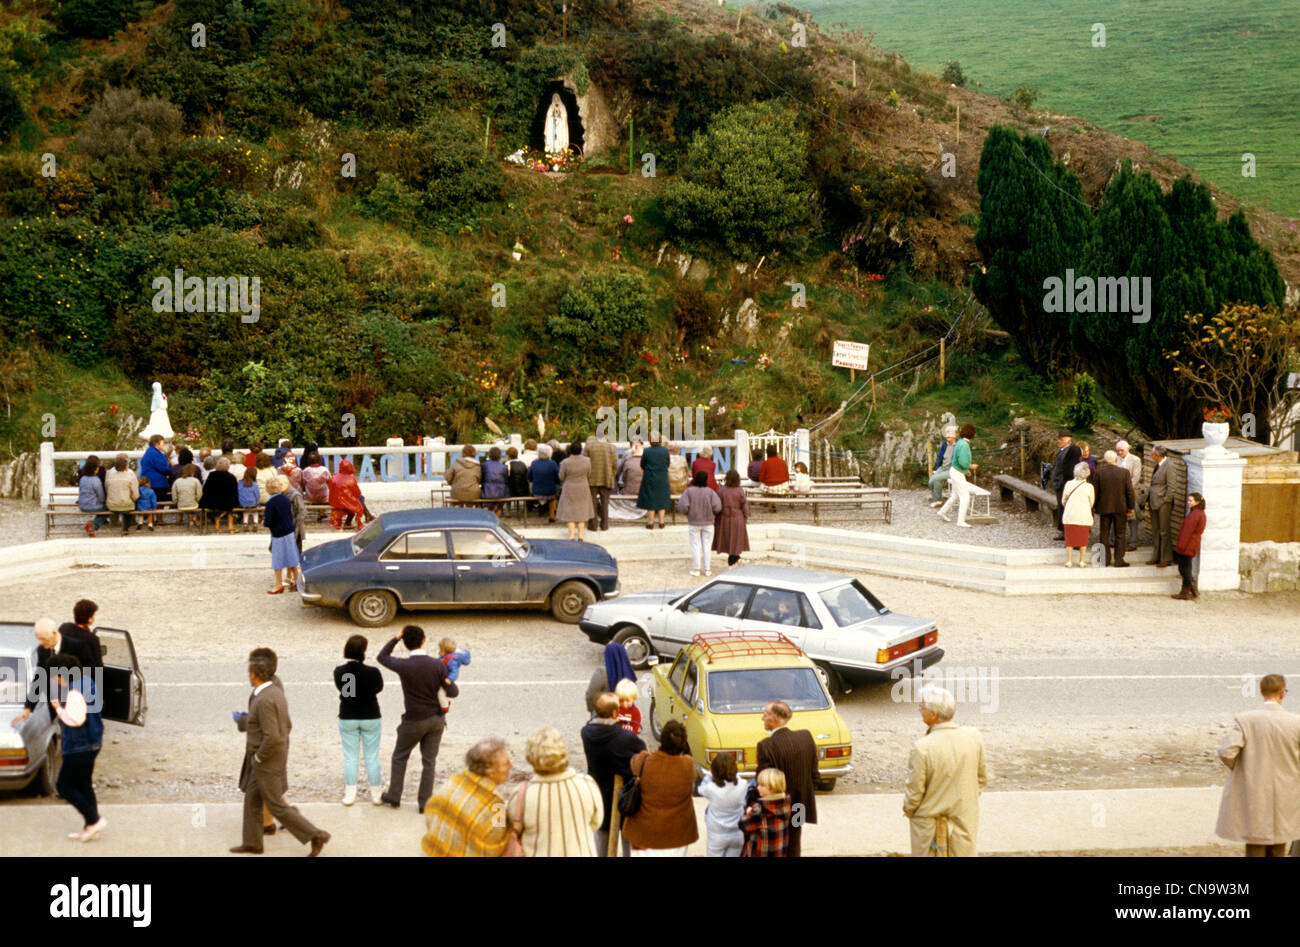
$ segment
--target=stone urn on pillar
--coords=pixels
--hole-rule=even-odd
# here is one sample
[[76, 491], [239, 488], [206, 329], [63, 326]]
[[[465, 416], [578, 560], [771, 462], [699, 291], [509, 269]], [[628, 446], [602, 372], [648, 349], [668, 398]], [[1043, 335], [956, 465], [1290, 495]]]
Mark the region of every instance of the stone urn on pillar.
[[1206, 408], [1203, 413], [1202, 435], [1206, 442], [1203, 454], [1208, 457], [1224, 457], [1229, 453], [1224, 446], [1229, 434], [1229, 421], [1231, 417], [1231, 411], [1224, 406]]

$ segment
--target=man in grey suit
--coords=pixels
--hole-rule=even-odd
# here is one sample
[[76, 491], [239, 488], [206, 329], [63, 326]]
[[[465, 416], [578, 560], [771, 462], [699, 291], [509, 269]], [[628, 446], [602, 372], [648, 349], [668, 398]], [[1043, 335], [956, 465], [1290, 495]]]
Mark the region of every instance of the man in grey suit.
[[1172, 544], [1170, 534], [1172, 512], [1173, 486], [1169, 479], [1169, 466], [1164, 448], [1156, 446], [1151, 450], [1156, 463], [1147, 492], [1146, 501], [1153, 540], [1153, 555], [1146, 564], [1167, 567], [1172, 565]]
[[243, 844], [230, 849], [235, 853], [261, 854], [263, 850], [263, 830], [262, 809], [264, 803], [274, 817], [298, 840], [311, 845], [309, 857], [316, 857], [331, 836], [310, 823], [300, 812], [285, 802], [287, 746], [291, 723], [283, 689], [273, 685], [274, 671], [268, 658], [259, 655], [249, 661], [249, 680], [253, 688], [246, 723], [246, 751], [238, 784], [245, 795], [243, 811]]

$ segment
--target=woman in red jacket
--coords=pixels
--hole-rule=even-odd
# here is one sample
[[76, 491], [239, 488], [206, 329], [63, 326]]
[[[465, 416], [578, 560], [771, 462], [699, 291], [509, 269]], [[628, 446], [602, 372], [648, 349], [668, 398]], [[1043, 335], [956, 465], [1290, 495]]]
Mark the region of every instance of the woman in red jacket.
[[1183, 522], [1174, 550], [1174, 557], [1177, 563], [1182, 581], [1181, 591], [1171, 597], [1180, 601], [1199, 598], [1196, 579], [1192, 571], [1194, 558], [1199, 553], [1201, 538], [1206, 523], [1205, 502], [1202, 494], [1193, 492], [1188, 496], [1189, 510]]

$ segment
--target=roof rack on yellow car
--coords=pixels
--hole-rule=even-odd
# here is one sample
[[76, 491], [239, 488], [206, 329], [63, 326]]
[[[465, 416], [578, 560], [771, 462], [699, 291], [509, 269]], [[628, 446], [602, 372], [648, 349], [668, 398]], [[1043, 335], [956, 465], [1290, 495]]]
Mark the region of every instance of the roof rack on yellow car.
[[785, 655], [802, 656], [802, 650], [781, 632], [755, 631], [725, 631], [695, 634], [692, 639], [692, 644], [699, 646], [706, 660], [712, 662], [720, 658], [762, 655]]

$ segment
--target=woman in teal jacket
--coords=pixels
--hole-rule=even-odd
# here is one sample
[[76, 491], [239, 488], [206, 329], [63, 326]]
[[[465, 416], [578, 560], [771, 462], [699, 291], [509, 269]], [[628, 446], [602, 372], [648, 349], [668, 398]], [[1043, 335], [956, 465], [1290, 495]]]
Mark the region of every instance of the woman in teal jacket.
[[970, 503], [970, 493], [967, 482], [972, 466], [972, 455], [970, 442], [976, 434], [976, 428], [967, 422], [960, 430], [961, 436], [954, 446], [952, 463], [948, 479], [951, 489], [950, 496], [938, 512], [941, 519], [949, 521], [947, 513], [956, 500], [958, 504], [957, 526], [969, 528], [966, 518]]

